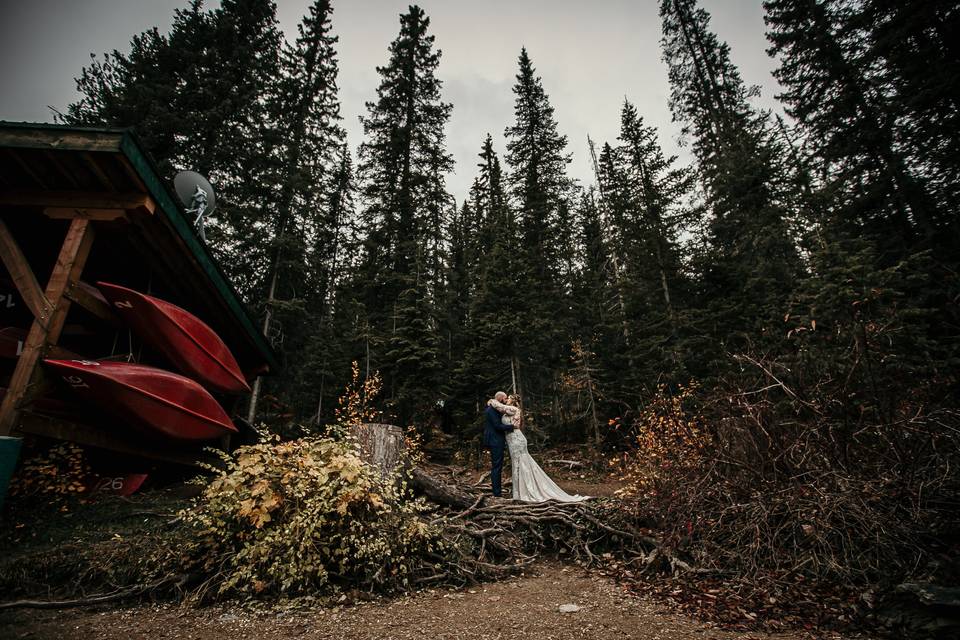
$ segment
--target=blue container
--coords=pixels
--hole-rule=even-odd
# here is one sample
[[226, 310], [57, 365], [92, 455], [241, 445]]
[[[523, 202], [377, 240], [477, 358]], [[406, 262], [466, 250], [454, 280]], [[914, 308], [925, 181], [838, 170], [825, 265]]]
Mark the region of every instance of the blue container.
[[11, 477], [16, 466], [21, 448], [22, 438], [0, 436], [0, 509], [3, 506]]

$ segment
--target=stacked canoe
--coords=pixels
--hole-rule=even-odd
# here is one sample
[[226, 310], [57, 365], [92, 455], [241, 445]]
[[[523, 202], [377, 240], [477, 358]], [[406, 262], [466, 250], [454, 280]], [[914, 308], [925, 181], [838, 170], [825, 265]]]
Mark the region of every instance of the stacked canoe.
[[146, 344], [165, 357], [180, 372], [174, 372], [138, 363], [113, 361], [50, 359], [44, 361], [83, 402], [111, 414], [125, 423], [151, 434], [179, 441], [209, 440], [238, 431], [229, 416], [211, 392], [222, 394], [241, 394], [249, 391], [250, 387], [230, 350], [212, 329], [191, 313], [166, 301], [115, 284], [97, 282], [98, 289], [133, 332]]

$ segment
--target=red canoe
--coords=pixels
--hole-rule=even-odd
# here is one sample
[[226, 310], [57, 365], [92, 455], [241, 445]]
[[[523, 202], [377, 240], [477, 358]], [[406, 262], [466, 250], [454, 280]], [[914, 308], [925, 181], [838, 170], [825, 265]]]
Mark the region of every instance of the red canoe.
[[227, 393], [247, 393], [250, 389], [235, 359], [226, 345], [212, 329], [195, 316], [183, 309], [163, 300], [123, 287], [103, 282], [97, 282], [97, 287], [141, 338], [164, 355], [186, 375], [215, 390]]
[[44, 360], [45, 364], [55, 370], [74, 391], [89, 402], [96, 405], [128, 422], [179, 440], [208, 440], [237, 431], [231, 420], [214, 398], [198, 383], [181, 375], [148, 366], [124, 362], [76, 360]]

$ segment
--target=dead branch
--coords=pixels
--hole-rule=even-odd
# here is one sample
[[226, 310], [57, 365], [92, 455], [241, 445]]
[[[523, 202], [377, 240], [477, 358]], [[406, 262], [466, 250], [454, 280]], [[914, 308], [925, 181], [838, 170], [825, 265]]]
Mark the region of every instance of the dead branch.
[[139, 585], [104, 594], [99, 594], [82, 598], [68, 600], [54, 601], [20, 600], [0, 603], [0, 610], [22, 608], [45, 609], [56, 609], [89, 606], [99, 604], [118, 601], [129, 598], [140, 596], [159, 589], [167, 585], [175, 583], [181, 585], [187, 582], [190, 576], [169, 576], [152, 583]]
[[[423, 581], [466, 582], [485, 579], [498, 579], [515, 572], [543, 553], [567, 552], [587, 566], [600, 564], [614, 552], [617, 556], [654, 571], [679, 571], [692, 567], [689, 563], [676, 557], [622, 516], [631, 510], [599, 500], [572, 503], [548, 502], [531, 503], [492, 497], [478, 491], [475, 486], [455, 484], [456, 478], [442, 479], [419, 466], [413, 470], [413, 485], [429, 499], [448, 510], [433, 518], [432, 524], [440, 526], [451, 553], [428, 575], [422, 577]], [[444, 573], [444, 578], [433, 577]]]
[[556, 459], [546, 460], [547, 463], [556, 464], [564, 464], [568, 465], [568, 468], [578, 467], [582, 467], [584, 466], [582, 462], [572, 460]]

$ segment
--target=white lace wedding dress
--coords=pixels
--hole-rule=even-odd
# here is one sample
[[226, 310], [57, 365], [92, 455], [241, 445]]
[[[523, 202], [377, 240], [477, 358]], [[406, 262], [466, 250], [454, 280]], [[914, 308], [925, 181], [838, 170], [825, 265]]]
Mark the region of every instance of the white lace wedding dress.
[[[541, 502], [552, 500], [563, 502], [576, 502], [586, 500], [591, 496], [570, 495], [563, 491], [542, 469], [527, 451], [527, 439], [519, 428], [505, 434], [511, 461], [512, 481], [512, 499], [533, 502]], [[502, 406], [515, 413], [519, 410], [515, 406], [498, 404], [493, 405], [500, 411]], [[504, 413], [503, 420], [504, 424], [514, 424], [511, 414]]]

